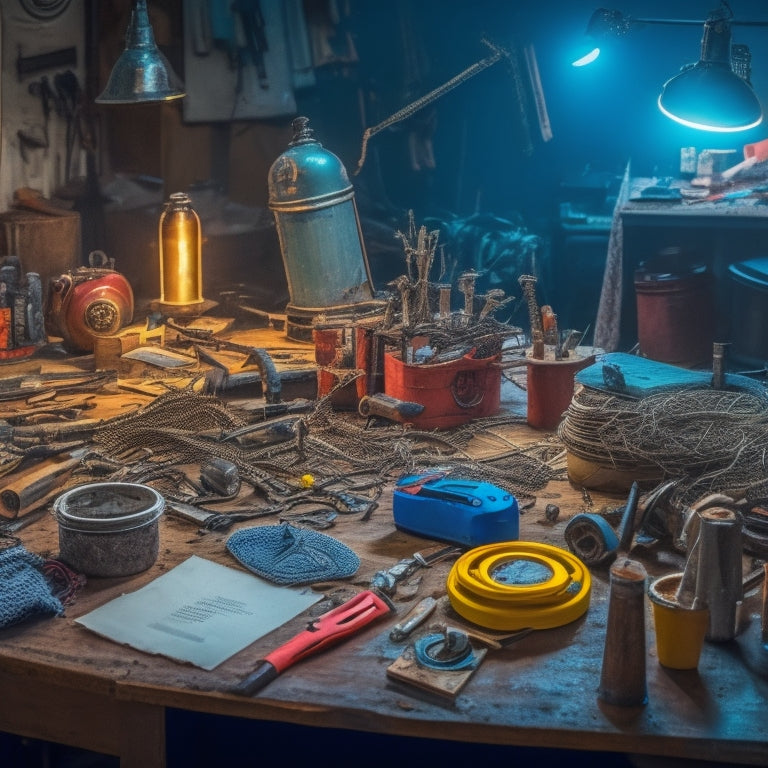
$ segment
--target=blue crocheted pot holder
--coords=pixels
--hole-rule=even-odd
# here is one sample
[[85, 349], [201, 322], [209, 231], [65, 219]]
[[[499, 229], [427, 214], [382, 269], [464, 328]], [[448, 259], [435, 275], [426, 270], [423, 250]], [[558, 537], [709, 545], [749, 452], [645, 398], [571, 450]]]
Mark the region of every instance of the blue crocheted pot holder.
[[242, 565], [263, 578], [281, 585], [300, 585], [320, 581], [350, 577], [357, 572], [360, 562], [355, 552], [334, 538], [317, 532], [284, 524], [274, 526], [260, 526], [238, 530], [227, 539], [226, 548]]
[[0, 628], [4, 628], [21, 622], [33, 617], [61, 615], [65, 609], [59, 599], [52, 594], [51, 586], [43, 574], [44, 559], [26, 550], [22, 544], [0, 551]]

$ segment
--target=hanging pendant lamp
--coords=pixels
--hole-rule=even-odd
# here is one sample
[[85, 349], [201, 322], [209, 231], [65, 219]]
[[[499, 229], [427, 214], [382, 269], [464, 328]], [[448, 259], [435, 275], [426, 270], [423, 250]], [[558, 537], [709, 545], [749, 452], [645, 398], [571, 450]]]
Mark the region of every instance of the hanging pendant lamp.
[[731, 25], [726, 19], [710, 17], [705, 23], [702, 41], [701, 58], [696, 64], [689, 65], [665, 83], [658, 99], [658, 106], [664, 114], [681, 124], [700, 129], [723, 132], [743, 131], [756, 126], [762, 121], [762, 109], [758, 99], [748, 82], [733, 71], [731, 61]]
[[149, 102], [167, 101], [185, 96], [183, 85], [165, 57], [156, 45], [152, 28], [149, 21], [146, 0], [137, 0], [134, 7], [126, 33], [126, 47], [114, 66], [105, 89], [94, 102], [101, 104], [131, 104]]

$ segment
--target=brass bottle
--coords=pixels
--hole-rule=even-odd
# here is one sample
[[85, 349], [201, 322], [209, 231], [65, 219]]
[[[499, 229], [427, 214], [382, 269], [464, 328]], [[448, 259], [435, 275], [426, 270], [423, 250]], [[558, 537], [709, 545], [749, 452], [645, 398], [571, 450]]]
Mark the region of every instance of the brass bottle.
[[160, 302], [164, 304], [184, 306], [203, 302], [202, 285], [202, 239], [200, 219], [193, 207], [190, 197], [186, 193], [179, 192], [171, 194], [163, 209], [159, 221], [160, 291]]

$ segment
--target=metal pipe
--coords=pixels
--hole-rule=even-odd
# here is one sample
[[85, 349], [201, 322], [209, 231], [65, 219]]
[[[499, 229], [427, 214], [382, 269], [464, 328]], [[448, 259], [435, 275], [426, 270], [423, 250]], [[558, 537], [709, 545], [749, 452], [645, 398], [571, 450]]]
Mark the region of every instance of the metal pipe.
[[700, 512], [700, 525], [698, 545], [698, 567], [696, 573], [696, 582], [694, 607], [705, 605], [709, 608], [710, 617], [706, 638], [711, 641], [726, 641], [735, 638], [737, 626], [737, 607], [743, 596], [742, 563], [743, 546], [742, 541], [742, 519], [739, 513], [723, 507], [713, 507]]
[[606, 635], [598, 698], [609, 704], [621, 706], [638, 706], [647, 703], [646, 663], [645, 596], [647, 574], [643, 564], [623, 557], [610, 568], [610, 589]]
[[723, 388], [725, 380], [725, 361], [728, 344], [715, 342], [713, 345], [713, 369], [712, 388], [719, 391]]

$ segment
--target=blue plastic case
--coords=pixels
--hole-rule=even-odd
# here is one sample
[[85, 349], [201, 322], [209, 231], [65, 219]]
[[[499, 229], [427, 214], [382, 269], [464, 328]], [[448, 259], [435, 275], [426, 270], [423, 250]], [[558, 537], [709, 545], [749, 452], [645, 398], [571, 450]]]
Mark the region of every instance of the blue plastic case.
[[516, 498], [505, 490], [486, 482], [448, 477], [438, 473], [425, 473], [418, 475], [408, 475], [398, 479], [393, 492], [393, 511], [395, 524], [398, 529], [411, 533], [464, 546], [471, 547], [500, 542], [517, 540], [519, 536], [519, 508]]

